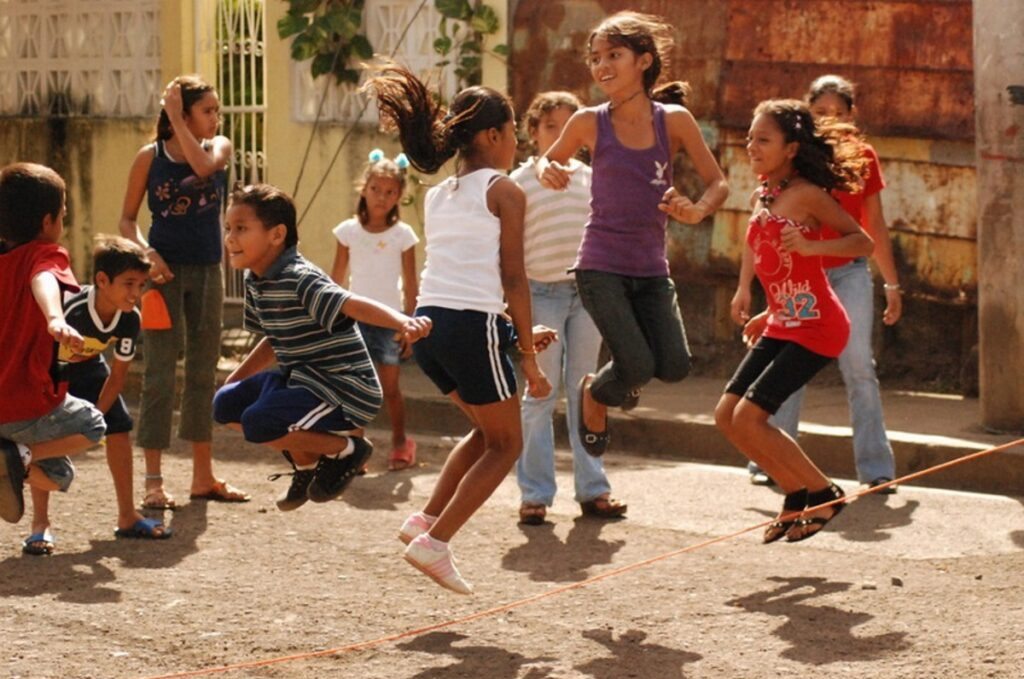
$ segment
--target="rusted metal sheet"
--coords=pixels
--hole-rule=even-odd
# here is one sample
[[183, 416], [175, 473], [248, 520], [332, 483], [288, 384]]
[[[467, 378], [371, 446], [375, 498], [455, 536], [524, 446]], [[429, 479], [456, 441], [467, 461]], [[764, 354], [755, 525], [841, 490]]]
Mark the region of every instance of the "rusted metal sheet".
[[517, 111], [525, 110], [531, 98], [540, 91], [563, 88], [579, 95], [588, 103], [598, 103], [604, 100], [600, 90], [594, 86], [585, 61], [586, 42], [592, 29], [610, 14], [620, 10], [631, 9], [662, 16], [676, 29], [674, 49], [670, 58], [671, 64], [664, 74], [671, 79], [689, 81], [694, 92], [688, 105], [698, 118], [716, 118], [722, 54], [725, 38], [727, 3], [702, 0], [650, 0], [646, 2], [607, 0], [569, 0], [561, 3], [548, 0], [520, 0], [515, 6], [512, 22], [510, 69], [510, 89]]
[[766, 98], [802, 96], [812, 79], [826, 72], [838, 72], [859, 84], [861, 117], [875, 134], [914, 136], [947, 139], [972, 139], [974, 127], [971, 5], [970, 0], [886, 2], [852, 2], [848, 0], [730, 0], [721, 89], [721, 123], [725, 126], [745, 126], [756, 103]]

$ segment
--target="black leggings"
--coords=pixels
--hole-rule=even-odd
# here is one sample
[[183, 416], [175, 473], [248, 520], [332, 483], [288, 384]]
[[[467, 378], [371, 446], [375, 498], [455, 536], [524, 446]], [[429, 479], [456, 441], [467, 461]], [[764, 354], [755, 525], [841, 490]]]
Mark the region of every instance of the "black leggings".
[[792, 341], [775, 339], [762, 336], [741, 362], [726, 387], [724, 392], [744, 397], [771, 414], [775, 413], [786, 399], [804, 385], [833, 359], [809, 350]]

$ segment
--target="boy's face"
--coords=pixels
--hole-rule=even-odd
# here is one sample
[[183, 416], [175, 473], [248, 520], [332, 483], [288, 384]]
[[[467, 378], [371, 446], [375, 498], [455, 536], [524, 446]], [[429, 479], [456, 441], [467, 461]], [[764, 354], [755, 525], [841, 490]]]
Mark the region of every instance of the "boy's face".
[[237, 203], [230, 206], [226, 215], [224, 234], [224, 241], [229, 263], [235, 269], [248, 269], [261, 276], [277, 258], [284, 249], [286, 228], [283, 224], [267, 227], [260, 220], [251, 206]]
[[540, 116], [536, 128], [532, 133], [532, 138], [537, 147], [538, 155], [544, 155], [552, 145], [556, 142], [569, 119], [575, 111], [565, 106], [558, 106]]
[[120, 273], [111, 280], [105, 272], [97, 272], [95, 279], [97, 293], [109, 306], [113, 306], [123, 312], [131, 311], [141, 297], [144, 286], [148, 278], [148, 273], [135, 270], [127, 270]]

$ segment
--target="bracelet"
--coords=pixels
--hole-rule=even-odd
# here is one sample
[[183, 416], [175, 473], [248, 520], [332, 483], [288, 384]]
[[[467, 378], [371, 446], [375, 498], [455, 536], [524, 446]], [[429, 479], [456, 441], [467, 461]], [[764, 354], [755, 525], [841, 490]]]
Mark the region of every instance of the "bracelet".
[[897, 283], [893, 284], [885, 283], [882, 287], [887, 291], [901, 291], [901, 285]]
[[537, 355], [537, 351], [533, 349], [527, 350], [525, 350], [520, 347], [519, 346], [519, 351], [521, 355], [528, 356], [533, 355], [533, 356]]
[[162, 474], [150, 474], [146, 473], [144, 477], [146, 481], [155, 480], [161, 480], [163, 479]]

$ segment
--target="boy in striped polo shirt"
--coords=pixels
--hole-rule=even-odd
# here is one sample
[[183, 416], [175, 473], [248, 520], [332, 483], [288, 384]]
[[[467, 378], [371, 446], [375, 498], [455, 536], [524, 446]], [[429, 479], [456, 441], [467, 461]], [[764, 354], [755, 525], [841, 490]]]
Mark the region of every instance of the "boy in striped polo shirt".
[[[363, 437], [363, 427], [375, 417], [382, 403], [382, 391], [370, 358], [355, 323], [359, 321], [395, 330], [411, 343], [430, 333], [430, 319], [409, 317], [386, 306], [343, 289], [298, 253], [295, 204], [286, 193], [270, 185], [251, 185], [233, 191], [227, 213], [224, 240], [230, 264], [237, 269], [246, 269], [244, 328], [266, 334], [230, 376], [214, 398], [214, 419], [244, 433], [246, 440], [282, 450], [294, 466], [292, 484], [276, 503], [282, 511], [294, 510], [309, 500], [326, 502], [339, 496], [371, 455], [373, 446]], [[266, 370], [276, 358], [279, 370]]]

